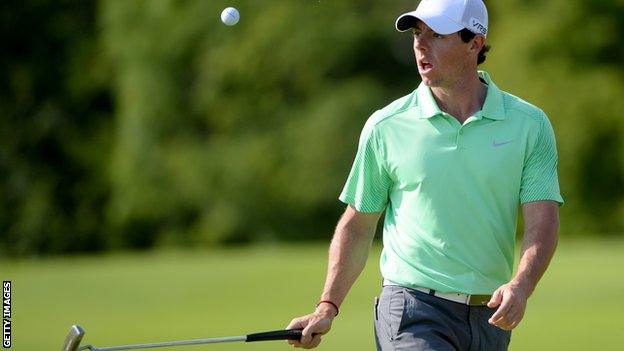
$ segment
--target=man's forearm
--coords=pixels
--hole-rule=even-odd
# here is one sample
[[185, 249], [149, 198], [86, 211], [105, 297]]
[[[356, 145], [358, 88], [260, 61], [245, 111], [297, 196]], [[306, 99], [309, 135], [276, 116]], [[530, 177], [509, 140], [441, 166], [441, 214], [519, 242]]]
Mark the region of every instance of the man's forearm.
[[553, 255], [557, 244], [558, 216], [558, 204], [553, 201], [538, 201], [524, 204], [523, 209], [525, 229], [520, 261], [516, 275], [507, 283], [496, 289], [487, 305], [491, 308], [498, 308], [489, 320], [489, 323], [505, 330], [510, 330], [516, 327], [523, 318], [528, 298], [534, 290], [538, 282], [546, 270]]
[[538, 282], [546, 270], [554, 254], [557, 243], [557, 239], [556, 235], [548, 235], [548, 239], [528, 240], [525, 233], [525, 239], [523, 245], [521, 257], [517, 273], [512, 281], [513, 282], [523, 287], [530, 297]]
[[329, 300], [339, 306], [341, 305], [348, 292], [365, 266], [370, 250], [374, 236], [377, 222], [380, 214], [360, 214], [356, 217], [351, 216], [349, 211], [353, 212], [353, 209], [348, 209], [339, 222], [336, 228], [329, 250], [328, 269], [324, 289], [320, 300]]
[[348, 206], [338, 223], [330, 247], [328, 268], [324, 290], [320, 298], [331, 303], [320, 303], [314, 312], [294, 319], [289, 324], [287, 329], [302, 329], [302, 335], [300, 340], [289, 340], [289, 343], [296, 347], [314, 348], [321, 342], [320, 336], [330, 331], [333, 319], [338, 311], [334, 310], [341, 305], [347, 293], [363, 269], [367, 260], [378, 220], [382, 212], [368, 213], [357, 212], [352, 206]]
[[557, 213], [549, 215], [542, 215], [529, 222], [525, 230], [521, 253], [521, 256], [517, 272], [511, 282], [523, 287], [529, 297], [546, 270], [554, 254], [558, 240], [557, 229], [558, 231], [558, 218]]

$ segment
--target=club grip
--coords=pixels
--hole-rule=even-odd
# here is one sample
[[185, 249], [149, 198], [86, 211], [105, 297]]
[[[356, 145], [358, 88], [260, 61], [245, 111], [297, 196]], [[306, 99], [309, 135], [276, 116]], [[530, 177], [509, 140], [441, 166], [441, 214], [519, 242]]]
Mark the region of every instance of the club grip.
[[289, 330], [280, 330], [265, 332], [250, 334], [247, 335], [246, 342], [263, 341], [276, 340], [300, 340], [302, 333], [302, 329], [291, 329]]

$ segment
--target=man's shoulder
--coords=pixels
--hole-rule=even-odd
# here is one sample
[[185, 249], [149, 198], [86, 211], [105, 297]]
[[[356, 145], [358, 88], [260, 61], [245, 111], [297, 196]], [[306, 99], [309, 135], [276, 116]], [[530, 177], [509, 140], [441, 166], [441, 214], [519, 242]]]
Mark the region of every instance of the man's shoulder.
[[368, 119], [366, 124], [370, 129], [375, 127], [393, 120], [393, 116], [394, 117], [403, 113], [418, 106], [418, 99], [416, 89], [409, 94], [395, 100], [384, 107], [374, 112]]
[[501, 91], [505, 108], [505, 112], [508, 118], [519, 118], [539, 124], [541, 124], [548, 121], [548, 117], [542, 109], [535, 105], [517, 96], [505, 91]]
[[478, 71], [479, 75], [483, 81], [484, 80], [492, 84], [501, 95], [503, 100], [502, 105], [506, 117], [516, 121], [531, 122], [536, 122], [533, 124], [542, 124], [549, 119], [548, 118], [542, 109], [531, 103], [517, 96], [499, 88], [494, 83], [489, 74], [485, 71]]
[[409, 94], [395, 100], [384, 107], [374, 112], [367, 120], [363, 128], [360, 138], [360, 144], [371, 137], [373, 134], [386, 134], [380, 130], [393, 130], [393, 121], [396, 121], [396, 117], [406, 112], [408, 112], [415, 107], [418, 107], [417, 96], [416, 90]]

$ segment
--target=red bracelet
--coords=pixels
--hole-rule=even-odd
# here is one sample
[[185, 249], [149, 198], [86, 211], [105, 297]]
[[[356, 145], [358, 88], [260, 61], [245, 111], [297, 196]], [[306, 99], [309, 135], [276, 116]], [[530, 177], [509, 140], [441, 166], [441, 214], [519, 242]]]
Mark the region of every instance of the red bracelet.
[[337, 316], [339, 313], [339, 309], [337, 305], [331, 301], [327, 300], [321, 300], [323, 301], [319, 301], [316, 305], [316, 308], [318, 308], [320, 304], [325, 303], [327, 303], [333, 306], [336, 310], [335, 316]]

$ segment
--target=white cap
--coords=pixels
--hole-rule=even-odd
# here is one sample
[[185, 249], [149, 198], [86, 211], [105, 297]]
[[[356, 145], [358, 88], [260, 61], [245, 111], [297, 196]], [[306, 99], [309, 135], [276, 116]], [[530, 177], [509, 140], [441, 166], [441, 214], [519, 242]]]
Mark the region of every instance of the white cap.
[[465, 28], [477, 34], [487, 35], [488, 25], [488, 16], [486, 7], [482, 0], [422, 0], [415, 11], [409, 12], [402, 15], [398, 18], [395, 25], [397, 30], [403, 32], [408, 30], [414, 27], [417, 19], [422, 21], [438, 34], [444, 35], [453, 33]]

